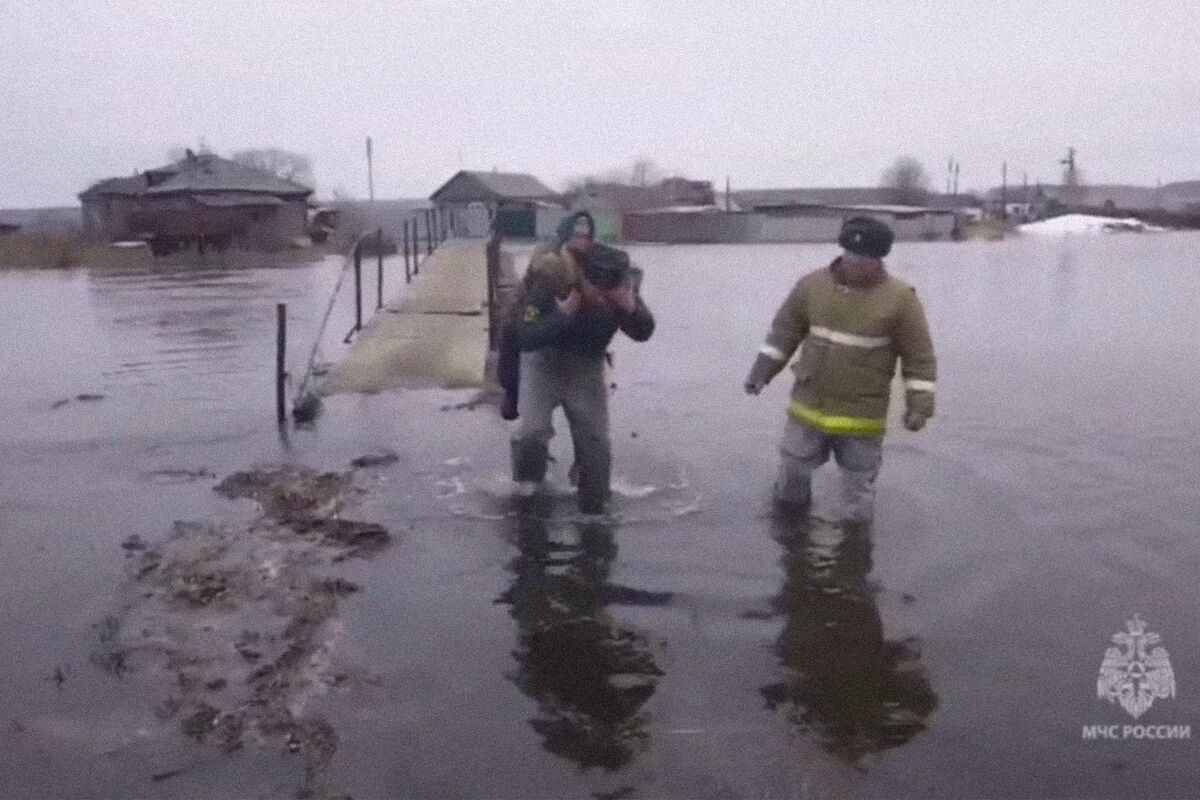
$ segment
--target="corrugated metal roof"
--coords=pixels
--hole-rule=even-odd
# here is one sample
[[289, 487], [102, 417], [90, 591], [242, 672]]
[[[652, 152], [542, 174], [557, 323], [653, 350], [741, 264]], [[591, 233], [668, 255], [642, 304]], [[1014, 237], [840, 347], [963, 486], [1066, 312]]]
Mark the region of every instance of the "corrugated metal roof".
[[210, 207], [276, 206], [281, 206], [286, 202], [277, 196], [261, 193], [237, 192], [217, 192], [213, 193], [195, 194], [195, 200], [202, 205]]
[[916, 206], [897, 204], [855, 204], [853, 205], [823, 205], [823, 207], [846, 212], [885, 213], [898, 217], [911, 216], [919, 216], [927, 214], [952, 214], [954, 209], [944, 208], [936, 208], [928, 206]]
[[817, 206], [839, 205], [887, 205], [896, 203], [897, 190], [889, 188], [869, 187], [848, 187], [844, 188], [809, 188], [746, 190], [731, 192], [732, 198], [744, 209], [801, 205]]

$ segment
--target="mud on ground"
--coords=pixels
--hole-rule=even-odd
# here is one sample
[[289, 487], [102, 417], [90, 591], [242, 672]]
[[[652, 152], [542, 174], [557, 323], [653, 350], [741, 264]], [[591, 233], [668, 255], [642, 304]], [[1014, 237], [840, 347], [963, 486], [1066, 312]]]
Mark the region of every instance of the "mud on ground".
[[[262, 512], [245, 527], [178, 521], [162, 542], [150, 543], [133, 536], [123, 544], [128, 560], [127, 576], [117, 592], [117, 609], [102, 621], [93, 662], [118, 677], [136, 669], [165, 672], [174, 689], [157, 703], [156, 713], [164, 722], [177, 723], [187, 736], [229, 752], [251, 745], [292, 752], [304, 759], [300, 797], [324, 794], [323, 773], [338, 745], [336, 732], [324, 718], [305, 710], [312, 695], [372, 682], [372, 677], [337, 661], [330, 643], [337, 633], [339, 601], [359, 590], [357, 585], [334, 574], [336, 564], [350, 557], [368, 557], [389, 544], [389, 532], [378, 524], [342, 518], [341, 512], [354, 495], [353, 473], [318, 472], [304, 467], [287, 466], [231, 474], [216, 485], [215, 492], [230, 498], [250, 498], [258, 502]], [[387, 463], [388, 458], [365, 457], [364, 464]]]

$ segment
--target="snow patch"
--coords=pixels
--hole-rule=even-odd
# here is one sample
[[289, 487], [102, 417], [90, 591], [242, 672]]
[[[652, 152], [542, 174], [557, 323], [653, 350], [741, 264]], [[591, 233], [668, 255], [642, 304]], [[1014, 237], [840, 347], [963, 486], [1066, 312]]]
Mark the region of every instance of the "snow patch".
[[1134, 217], [1124, 218], [1103, 217], [1081, 214], [1067, 214], [1045, 220], [1019, 225], [1020, 232], [1041, 235], [1062, 235], [1075, 234], [1088, 235], [1127, 232], [1164, 232], [1166, 228], [1150, 225]]

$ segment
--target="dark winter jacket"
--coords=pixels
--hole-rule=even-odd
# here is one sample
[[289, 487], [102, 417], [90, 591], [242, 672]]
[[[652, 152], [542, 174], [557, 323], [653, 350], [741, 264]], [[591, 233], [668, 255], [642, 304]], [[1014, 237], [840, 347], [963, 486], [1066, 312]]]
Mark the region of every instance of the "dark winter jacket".
[[547, 249], [534, 255], [525, 278], [524, 305], [521, 315], [520, 342], [522, 351], [533, 351], [548, 347], [586, 357], [602, 357], [616, 332], [620, 330], [635, 341], [642, 342], [651, 337], [656, 321], [644, 302], [639, 296], [635, 309], [629, 313], [583, 305], [575, 314], [568, 317], [558, 310], [557, 299], [566, 297], [571, 289], [579, 286], [581, 271], [569, 249]]

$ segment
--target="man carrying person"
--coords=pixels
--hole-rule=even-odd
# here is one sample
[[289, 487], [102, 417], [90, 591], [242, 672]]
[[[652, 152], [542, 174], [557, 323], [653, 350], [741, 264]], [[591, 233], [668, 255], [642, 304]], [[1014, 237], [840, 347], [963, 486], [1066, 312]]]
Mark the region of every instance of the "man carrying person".
[[608, 394], [604, 374], [606, 349], [618, 329], [635, 341], [644, 342], [652, 335], [656, 321], [639, 294], [640, 271], [632, 267], [626, 252], [592, 241], [593, 228], [591, 217], [578, 214], [568, 218], [572, 231], [561, 247], [535, 253], [524, 280], [519, 333], [521, 351], [518, 402], [520, 424], [512, 440], [513, 477], [523, 494], [532, 493], [545, 477], [549, 455], [548, 444], [554, 433], [551, 414], [561, 404], [570, 426], [578, 472], [578, 506], [583, 514], [603, 514], [610, 495], [611, 459], [608, 418]]

